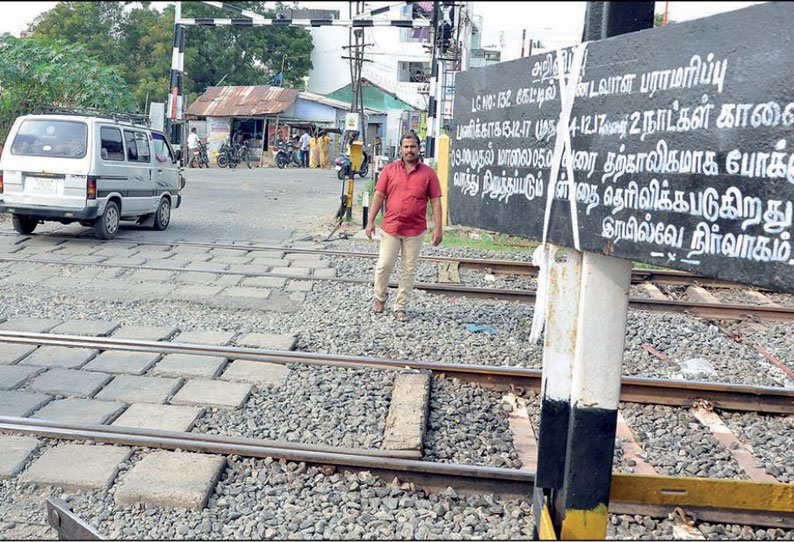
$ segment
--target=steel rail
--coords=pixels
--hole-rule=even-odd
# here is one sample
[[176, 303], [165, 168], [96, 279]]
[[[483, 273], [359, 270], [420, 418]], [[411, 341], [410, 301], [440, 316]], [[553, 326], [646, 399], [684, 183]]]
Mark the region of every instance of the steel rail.
[[[634, 309], [658, 312], [667, 312], [690, 313], [702, 317], [720, 319], [740, 319], [752, 316], [765, 320], [786, 321], [794, 320], [794, 307], [737, 304], [707, 303], [673, 300], [662, 300], [638, 298], [630, 298], [629, 307]], [[226, 271], [207, 269], [189, 269], [173, 266], [147, 266], [119, 263], [108, 264], [103, 262], [89, 263], [26, 257], [2, 256], [0, 261], [39, 263], [49, 265], [88, 266], [143, 270], [157, 270], [177, 272], [194, 272], [221, 275], [237, 275], [249, 277], [265, 276], [295, 280], [324, 281], [359, 284], [371, 284], [370, 279], [350, 277], [299, 277], [283, 273], [270, 273]], [[414, 288], [441, 295], [481, 299], [491, 299], [534, 303], [535, 291], [531, 290], [472, 287], [453, 284], [431, 283], [416, 282]], [[388, 287], [397, 288], [397, 283], [390, 283]]]
[[439, 489], [450, 486], [471, 490], [492, 490], [499, 493], [520, 495], [527, 494], [533, 489], [534, 472], [525, 470], [434, 462], [333, 451], [318, 451], [297, 443], [290, 447], [271, 446], [268, 442], [255, 439], [238, 439], [242, 442], [231, 442], [213, 438], [209, 435], [136, 429], [94, 424], [70, 424], [45, 420], [0, 416], [0, 431], [19, 433], [57, 439], [86, 440], [123, 445], [153, 448], [176, 449], [196, 452], [259, 458], [273, 457], [290, 461], [323, 464], [397, 474], [404, 481], [413, 481]]
[[[247, 360], [273, 363], [330, 366], [349, 368], [405, 369], [429, 371], [484, 385], [505, 389], [512, 387], [540, 391], [542, 374], [540, 370], [521, 367], [506, 367], [391, 359], [335, 354], [331, 354], [172, 342], [92, 337], [0, 330], [0, 342], [156, 353], [165, 355], [175, 353], [223, 357], [235, 360]], [[794, 414], [794, 389], [709, 382], [658, 379], [623, 376], [620, 400], [637, 403], [690, 407], [698, 400], [707, 400], [718, 408], [728, 410], [785, 414]]]
[[[286, 443], [194, 433], [50, 421], [51, 420], [0, 416], [0, 431], [55, 439], [88, 440], [110, 444], [257, 458], [274, 458], [320, 465], [329, 465], [348, 470], [368, 470], [385, 481], [398, 477], [403, 482], [412, 482], [427, 492], [438, 491], [451, 487], [470, 493], [492, 493], [512, 497], [525, 497], [533, 492], [535, 473], [527, 469], [511, 469], [370, 456], [359, 453], [362, 449], [332, 449], [321, 452], [299, 443], [289, 443], [289, 447], [273, 445]], [[658, 476], [654, 477], [613, 473], [613, 488], [609, 508], [614, 513], [627, 513], [665, 517], [671, 507], [667, 487], [671, 493], [687, 485], [716, 486], [729, 494], [705, 500], [706, 508], [698, 508], [700, 518], [709, 521], [728, 521], [733, 518], [751, 525], [778, 527], [791, 525], [794, 518], [788, 510], [788, 487], [784, 484], [766, 484], [760, 491], [774, 491], [777, 506], [768, 510], [755, 510], [758, 499], [747, 502], [734, 501], [734, 493], [743, 489], [740, 482], [722, 488], [726, 480], [705, 480]], [[662, 491], [648, 491], [649, 482]], [[699, 503], [703, 497], [695, 495], [693, 502]], [[748, 490], [759, 492], [759, 488], [748, 486]]]
[[[246, 245], [189, 241], [154, 241], [117, 238], [113, 241], [133, 244], [163, 246], [175, 246], [179, 245], [209, 248], [219, 248], [246, 251], [278, 251], [286, 253], [297, 253], [374, 259], [378, 257], [378, 253], [354, 251], [326, 250], [303, 248], [291, 248], [274, 245]], [[437, 256], [420, 256], [419, 261], [452, 264], [457, 264], [463, 268], [496, 274], [527, 276], [537, 276], [537, 267], [530, 262]], [[725, 288], [743, 287], [738, 284], [699, 276], [695, 274], [675, 270], [634, 268], [632, 272], [632, 283], [651, 282], [659, 284], [678, 285], [691, 285], [695, 284], [706, 287]], [[76, 237], [63, 234], [39, 234], [51, 237], [68, 239]], [[0, 235], [19, 235], [13, 232], [0, 232]]]

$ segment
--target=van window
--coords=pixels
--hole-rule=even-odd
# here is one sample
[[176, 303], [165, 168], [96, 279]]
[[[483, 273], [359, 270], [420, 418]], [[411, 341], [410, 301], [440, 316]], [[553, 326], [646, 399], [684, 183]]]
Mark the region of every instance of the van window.
[[150, 157], [149, 144], [146, 135], [141, 132], [134, 132], [126, 130], [125, 129], [124, 134], [127, 151], [127, 160], [133, 162], [150, 162]]
[[103, 160], [122, 161], [124, 160], [124, 150], [122, 141], [121, 132], [119, 129], [110, 127], [101, 127], [100, 131], [101, 137], [101, 157]]
[[87, 125], [83, 122], [59, 120], [37, 119], [30, 119], [22, 121], [11, 148], [11, 153], [17, 155], [66, 158], [81, 158], [86, 155], [87, 143]]
[[174, 159], [170, 147], [167, 143], [163, 135], [152, 131], [152, 139], [156, 160], [159, 162], [168, 162], [173, 163]]

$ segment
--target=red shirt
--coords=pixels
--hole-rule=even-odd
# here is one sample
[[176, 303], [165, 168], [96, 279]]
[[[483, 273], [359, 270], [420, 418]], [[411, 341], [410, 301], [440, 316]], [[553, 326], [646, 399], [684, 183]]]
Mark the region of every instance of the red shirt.
[[375, 189], [386, 195], [386, 204], [385, 215], [381, 225], [382, 230], [392, 235], [407, 236], [415, 236], [423, 234], [427, 229], [426, 215], [428, 200], [434, 198], [438, 198], [442, 195], [440, 183], [434, 170], [419, 161], [414, 170], [408, 173], [402, 160], [397, 160], [387, 165], [379, 176]]

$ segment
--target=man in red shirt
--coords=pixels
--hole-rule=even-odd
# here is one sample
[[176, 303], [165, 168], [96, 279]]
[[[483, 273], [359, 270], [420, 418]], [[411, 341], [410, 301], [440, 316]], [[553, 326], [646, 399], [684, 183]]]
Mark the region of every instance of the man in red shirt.
[[431, 203], [435, 225], [432, 238], [433, 245], [437, 245], [442, 241], [441, 212], [441, 187], [435, 171], [419, 161], [419, 138], [414, 134], [404, 134], [400, 141], [401, 160], [392, 162], [385, 167], [378, 179], [366, 231], [367, 236], [371, 239], [375, 230], [374, 221], [386, 199], [385, 215], [381, 225], [382, 235], [378, 262], [376, 266], [374, 291], [375, 297], [373, 311], [377, 313], [383, 312], [388, 293], [388, 281], [399, 253], [402, 261], [397, 297], [394, 306], [394, 316], [401, 321], [406, 321], [405, 308], [413, 288], [414, 275], [425, 232], [427, 228], [426, 216], [428, 199]]

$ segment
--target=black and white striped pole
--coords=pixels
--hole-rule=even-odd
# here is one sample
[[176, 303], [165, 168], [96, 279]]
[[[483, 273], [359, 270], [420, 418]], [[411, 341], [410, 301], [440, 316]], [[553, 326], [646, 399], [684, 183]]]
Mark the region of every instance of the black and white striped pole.
[[[630, 261], [585, 251], [581, 257], [580, 279], [573, 273], [561, 286], [555, 286], [559, 265], [549, 261], [549, 316], [559, 313], [562, 317], [546, 329], [544, 361], [542, 416], [548, 417], [542, 421], [538, 455], [555, 454], [538, 460], [538, 486], [548, 488], [546, 495], [557, 537], [568, 540], [605, 539], [606, 533], [619, 400], [631, 271]], [[589, 2], [584, 40], [591, 41], [651, 27], [653, 23], [654, 2]], [[570, 407], [567, 422], [562, 414], [556, 412], [565, 399], [561, 389], [551, 382], [557, 378], [564, 380], [566, 363], [555, 357], [562, 348], [570, 346], [571, 337], [575, 337], [570, 377]], [[559, 429], [550, 428], [553, 417], [567, 432], [561, 488], [559, 477]], [[569, 290], [576, 290], [575, 330], [570, 329], [571, 314], [564, 309], [570, 309], [574, 294]], [[576, 71], [572, 71], [573, 84], [577, 82]]]
[[[569, 418], [571, 407], [571, 384], [576, 342], [576, 329], [582, 266], [582, 252], [552, 245], [546, 302], [546, 318], [544, 339], [541, 410], [538, 439], [538, 460], [536, 470], [535, 488], [550, 502], [554, 502], [563, 486], [568, 435]], [[551, 518], [559, 526], [562, 517]]]
[[[175, 23], [169, 91], [166, 115], [168, 126], [167, 132], [172, 143], [181, 145], [182, 139], [179, 129], [179, 122], [183, 117], [183, 87], [184, 65], [184, 33], [185, 29], [183, 25]], [[175, 22], [181, 18], [181, 2], [176, 2], [175, 11]]]
[[432, 46], [431, 75], [429, 85], [429, 89], [428, 108], [426, 118], [426, 127], [425, 158], [435, 157], [435, 143], [436, 135], [435, 130], [436, 124], [435, 120], [438, 113], [437, 107], [438, 105], [436, 97], [439, 74], [438, 64], [439, 64], [439, 31], [438, 23], [439, 7], [438, 2], [434, 2], [431, 21], [432, 25]]

